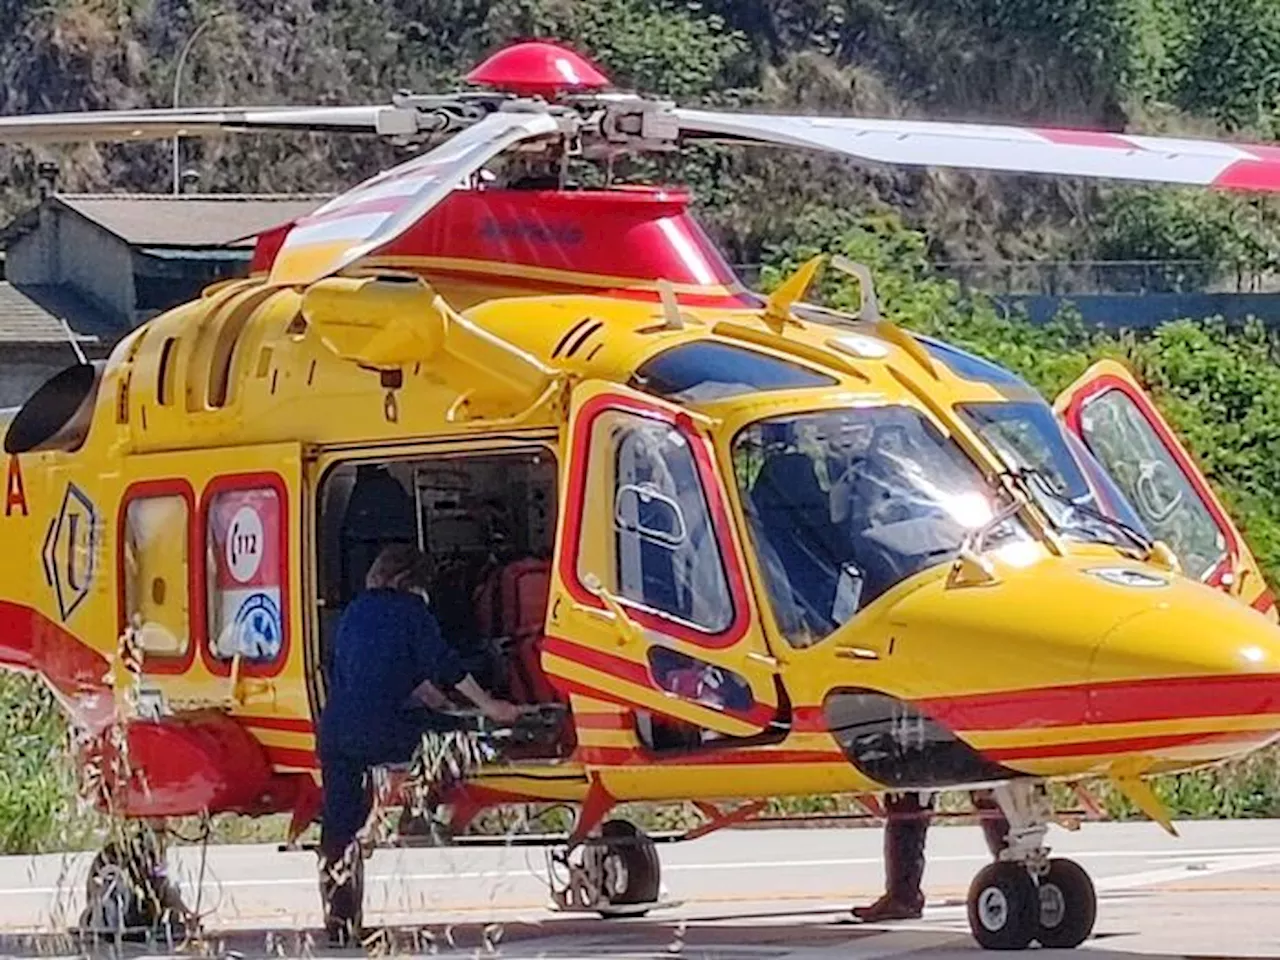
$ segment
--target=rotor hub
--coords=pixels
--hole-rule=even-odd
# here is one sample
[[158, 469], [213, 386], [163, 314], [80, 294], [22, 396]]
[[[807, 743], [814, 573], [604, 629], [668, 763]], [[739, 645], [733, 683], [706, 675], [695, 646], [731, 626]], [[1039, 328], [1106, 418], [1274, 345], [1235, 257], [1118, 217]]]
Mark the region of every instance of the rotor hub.
[[543, 41], [531, 41], [513, 45], [495, 53], [471, 71], [465, 78], [469, 83], [523, 96], [540, 96], [550, 100], [564, 93], [580, 93], [604, 89], [611, 85], [609, 79], [592, 63], [575, 52], [557, 44]]

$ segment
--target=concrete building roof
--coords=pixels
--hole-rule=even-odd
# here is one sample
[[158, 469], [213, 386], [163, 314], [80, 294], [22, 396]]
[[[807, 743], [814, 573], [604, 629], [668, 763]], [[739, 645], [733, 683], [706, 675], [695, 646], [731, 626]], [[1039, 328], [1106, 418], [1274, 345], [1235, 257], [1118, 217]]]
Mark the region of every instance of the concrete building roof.
[[95, 325], [86, 319], [93, 317], [97, 311], [64, 286], [34, 285], [19, 288], [8, 282], [0, 281], [0, 345], [33, 345], [68, 342], [68, 332], [59, 318], [65, 318], [71, 326], [77, 339], [86, 344], [98, 343], [104, 330], [86, 329]]
[[133, 246], [144, 247], [206, 248], [227, 246], [252, 247], [255, 235], [314, 211], [329, 198], [322, 195], [273, 195], [213, 194], [176, 196], [163, 194], [55, 194], [54, 200]]

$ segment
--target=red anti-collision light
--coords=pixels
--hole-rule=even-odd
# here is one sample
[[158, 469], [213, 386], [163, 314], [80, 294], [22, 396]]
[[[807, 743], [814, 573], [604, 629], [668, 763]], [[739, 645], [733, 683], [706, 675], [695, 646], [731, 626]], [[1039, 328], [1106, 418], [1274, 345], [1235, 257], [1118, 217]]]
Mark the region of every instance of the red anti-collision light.
[[510, 46], [492, 55], [466, 76], [467, 82], [525, 96], [554, 97], [558, 93], [601, 89], [610, 86], [610, 81], [597, 67], [573, 51], [550, 42], [532, 41]]

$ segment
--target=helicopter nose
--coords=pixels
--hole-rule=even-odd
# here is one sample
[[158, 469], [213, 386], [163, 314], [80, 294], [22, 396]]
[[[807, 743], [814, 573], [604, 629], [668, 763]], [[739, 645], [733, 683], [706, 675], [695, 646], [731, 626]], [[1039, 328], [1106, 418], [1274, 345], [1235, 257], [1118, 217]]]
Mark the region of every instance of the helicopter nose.
[[1156, 763], [1180, 764], [1217, 761], [1262, 745], [1280, 736], [1280, 629], [1265, 617], [1217, 591], [1190, 582], [1180, 584], [1142, 612], [1122, 620], [1105, 635], [1095, 650], [1089, 672], [1087, 718], [1106, 740], [1107, 753], [1140, 753]]

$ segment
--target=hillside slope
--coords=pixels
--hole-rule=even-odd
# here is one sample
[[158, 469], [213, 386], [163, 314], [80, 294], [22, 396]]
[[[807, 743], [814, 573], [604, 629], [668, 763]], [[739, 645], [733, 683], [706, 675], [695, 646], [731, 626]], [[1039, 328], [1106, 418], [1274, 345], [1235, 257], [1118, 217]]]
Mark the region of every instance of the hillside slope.
[[[1280, 89], [1280, 6], [1264, 0], [781, 0], [707, 0], [703, 4], [658, 0], [83, 0], [0, 0], [0, 113], [169, 105], [179, 50], [198, 25], [217, 15], [192, 48], [182, 80], [182, 104], [344, 103], [386, 99], [395, 89], [442, 90], [495, 47], [527, 36], [558, 37], [595, 56], [621, 84], [693, 101], [893, 116], [923, 116], [1155, 130], [1272, 132]], [[785, 238], [791, 220], [815, 206], [866, 211], [893, 208], [930, 235], [938, 257], [959, 258], [1075, 255], [1263, 258], [1274, 248], [1271, 209], [1210, 200], [1149, 199], [1139, 190], [1108, 191], [1074, 182], [868, 168], [830, 159], [701, 152], [658, 172], [693, 184], [711, 224], [737, 260], [756, 261], [765, 245]], [[187, 145], [184, 163], [199, 172], [201, 190], [332, 190], [348, 185], [395, 158], [391, 148], [365, 140], [298, 135]], [[0, 152], [0, 215], [19, 209], [37, 193], [39, 159], [57, 159], [62, 189], [165, 190], [171, 173], [166, 144]]]

